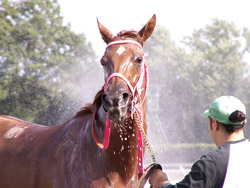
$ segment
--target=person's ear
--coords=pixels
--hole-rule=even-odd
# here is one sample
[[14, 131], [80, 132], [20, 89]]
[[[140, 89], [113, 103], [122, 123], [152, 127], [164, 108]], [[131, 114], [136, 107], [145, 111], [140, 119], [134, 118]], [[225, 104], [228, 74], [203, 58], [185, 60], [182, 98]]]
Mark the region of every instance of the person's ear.
[[220, 129], [219, 123], [215, 120], [214, 121], [214, 128], [216, 131]]
[[214, 130], [218, 130], [219, 129], [219, 125], [217, 121], [214, 119], [212, 119], [212, 129]]

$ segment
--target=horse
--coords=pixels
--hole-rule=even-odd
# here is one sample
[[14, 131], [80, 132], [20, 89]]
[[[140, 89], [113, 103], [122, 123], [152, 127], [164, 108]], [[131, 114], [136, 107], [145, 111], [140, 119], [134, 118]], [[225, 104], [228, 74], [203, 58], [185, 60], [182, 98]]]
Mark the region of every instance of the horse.
[[100, 61], [104, 70], [104, 85], [96, 95], [92, 103], [87, 104], [76, 113], [72, 118], [61, 124], [50, 126], [40, 125], [22, 120], [17, 118], [4, 115], [0, 115], [0, 188], [87, 188], [91, 187], [96, 188], [102, 188], [111, 187], [113, 188], [134, 187], [140, 176], [143, 162], [140, 156], [144, 154], [145, 147], [138, 144], [141, 140], [141, 133], [136, 122], [135, 113], [137, 113], [146, 134], [147, 132], [147, 110], [146, 106], [147, 70], [144, 59], [143, 44], [151, 35], [155, 27], [156, 21], [156, 16], [154, 15], [140, 31], [132, 31], [124, 30], [114, 35], [97, 20], [99, 31], [107, 47], [103, 56]]

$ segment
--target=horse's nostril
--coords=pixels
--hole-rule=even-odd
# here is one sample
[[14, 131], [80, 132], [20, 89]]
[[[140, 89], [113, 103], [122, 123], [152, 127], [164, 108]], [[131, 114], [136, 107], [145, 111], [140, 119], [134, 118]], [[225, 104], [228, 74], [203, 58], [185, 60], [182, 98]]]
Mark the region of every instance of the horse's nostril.
[[108, 111], [111, 106], [111, 104], [109, 100], [108, 99], [106, 94], [103, 94], [102, 96], [102, 100], [103, 106], [105, 111]]
[[119, 101], [119, 105], [124, 106], [128, 104], [129, 98], [129, 94], [125, 92], [123, 94], [122, 92], [121, 99]]
[[107, 101], [106, 98], [106, 94], [103, 94], [102, 97], [102, 101]]
[[110, 105], [110, 101], [108, 99], [106, 94], [103, 94], [102, 97], [102, 101], [107, 104]]
[[129, 97], [129, 94], [128, 93], [124, 93], [122, 94], [123, 100], [126, 100], [127, 101]]

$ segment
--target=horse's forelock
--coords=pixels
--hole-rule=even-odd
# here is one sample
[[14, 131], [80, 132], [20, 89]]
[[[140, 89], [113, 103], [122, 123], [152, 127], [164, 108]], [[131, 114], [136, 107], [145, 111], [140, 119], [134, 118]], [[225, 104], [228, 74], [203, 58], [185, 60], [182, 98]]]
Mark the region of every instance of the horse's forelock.
[[143, 39], [140, 35], [139, 32], [132, 30], [124, 30], [120, 31], [117, 35], [117, 37], [123, 39], [127, 38], [131, 38], [137, 40], [143, 47]]
[[93, 112], [98, 110], [98, 109], [101, 105], [102, 104], [101, 99], [101, 97], [104, 92], [104, 87], [102, 87], [102, 89], [98, 91], [98, 93], [96, 95], [92, 104], [88, 104], [86, 105], [78, 111], [74, 117], [75, 118], [86, 115], [87, 114], [93, 113]]

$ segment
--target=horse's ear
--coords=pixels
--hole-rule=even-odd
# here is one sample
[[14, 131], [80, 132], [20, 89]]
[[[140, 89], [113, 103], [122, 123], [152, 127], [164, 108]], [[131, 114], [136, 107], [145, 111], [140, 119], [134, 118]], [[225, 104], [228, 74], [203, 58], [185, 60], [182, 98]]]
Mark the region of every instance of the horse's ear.
[[156, 23], [156, 15], [154, 14], [153, 16], [147, 23], [139, 32], [140, 36], [143, 38], [144, 42], [150, 37], [154, 30]]
[[97, 22], [99, 30], [103, 40], [104, 40], [106, 44], [110, 43], [112, 40], [114, 36], [110, 31], [99, 22], [98, 18], [97, 17]]

